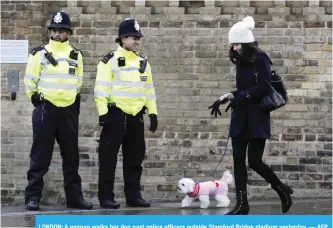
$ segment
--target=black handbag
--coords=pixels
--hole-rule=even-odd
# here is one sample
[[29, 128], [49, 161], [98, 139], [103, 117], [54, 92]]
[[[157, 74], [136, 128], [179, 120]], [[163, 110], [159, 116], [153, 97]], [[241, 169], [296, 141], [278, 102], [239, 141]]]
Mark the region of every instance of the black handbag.
[[[264, 96], [263, 97], [261, 101], [261, 107], [264, 111], [269, 112], [273, 111], [287, 104], [288, 99], [287, 94], [282, 78], [278, 75], [274, 69], [272, 70], [271, 71], [271, 80], [270, 91]], [[254, 65], [255, 73], [256, 77], [258, 73], [256, 70]], [[270, 59], [270, 64], [273, 65], [273, 64]]]

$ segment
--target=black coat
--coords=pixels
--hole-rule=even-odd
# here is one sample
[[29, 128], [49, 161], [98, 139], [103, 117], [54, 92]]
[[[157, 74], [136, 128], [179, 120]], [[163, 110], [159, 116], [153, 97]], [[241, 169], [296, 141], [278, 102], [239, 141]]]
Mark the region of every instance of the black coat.
[[[262, 138], [269, 139], [271, 135], [270, 112], [264, 112], [260, 107], [260, 102], [263, 95], [267, 94], [270, 88], [271, 80], [271, 69], [270, 60], [267, 54], [262, 51], [258, 51], [254, 60], [254, 62], [236, 62], [236, 84], [237, 90], [232, 92], [235, 98], [231, 103], [232, 110], [233, 108], [229, 132], [229, 137], [238, 137], [246, 139], [257, 138]], [[254, 75], [257, 70], [258, 76]]]

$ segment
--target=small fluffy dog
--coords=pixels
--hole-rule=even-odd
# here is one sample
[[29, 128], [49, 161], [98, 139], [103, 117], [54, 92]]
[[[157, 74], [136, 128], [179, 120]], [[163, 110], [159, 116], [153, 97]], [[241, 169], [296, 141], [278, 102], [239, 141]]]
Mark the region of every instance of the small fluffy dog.
[[229, 207], [230, 201], [227, 195], [228, 193], [228, 185], [233, 182], [233, 177], [228, 169], [226, 170], [222, 177], [219, 181], [213, 181], [201, 182], [197, 184], [191, 179], [187, 178], [183, 178], [179, 180], [178, 185], [178, 192], [180, 193], [187, 194], [185, 198], [181, 201], [181, 208], [190, 206], [195, 199], [199, 199], [200, 203], [200, 208], [205, 209], [209, 207], [210, 201], [210, 196], [215, 196], [215, 200], [218, 202], [216, 207]]

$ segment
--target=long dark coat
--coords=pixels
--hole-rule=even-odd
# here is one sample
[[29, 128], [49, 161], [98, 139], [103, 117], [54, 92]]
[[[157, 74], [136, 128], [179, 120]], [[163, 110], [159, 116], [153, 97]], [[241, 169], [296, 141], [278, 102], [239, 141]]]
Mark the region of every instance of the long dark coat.
[[[246, 139], [257, 138], [262, 138], [269, 139], [271, 135], [270, 112], [264, 112], [260, 107], [260, 102], [262, 97], [269, 92], [271, 81], [271, 69], [270, 60], [267, 54], [262, 51], [258, 51], [254, 60], [254, 62], [236, 62], [236, 84], [237, 90], [232, 92], [235, 98], [233, 102], [231, 102], [231, 107], [233, 108], [229, 132], [229, 137], [238, 137]], [[258, 75], [254, 75], [257, 71]]]

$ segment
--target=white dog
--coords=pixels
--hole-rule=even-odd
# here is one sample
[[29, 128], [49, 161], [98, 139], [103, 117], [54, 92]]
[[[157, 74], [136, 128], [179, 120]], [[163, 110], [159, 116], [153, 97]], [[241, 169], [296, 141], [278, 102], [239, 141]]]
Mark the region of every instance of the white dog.
[[226, 170], [222, 177], [219, 181], [211, 181], [203, 182], [196, 184], [192, 179], [186, 178], [182, 178], [178, 183], [178, 192], [180, 193], [187, 194], [185, 198], [181, 201], [181, 208], [190, 206], [195, 199], [199, 199], [200, 203], [200, 208], [204, 209], [208, 208], [210, 202], [209, 200], [210, 196], [215, 196], [215, 200], [219, 203], [215, 207], [228, 207], [230, 203], [228, 196], [228, 184], [231, 184], [233, 181], [233, 177], [228, 169]]

